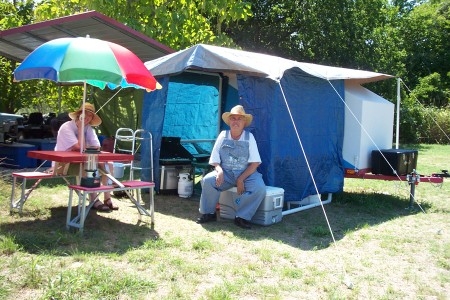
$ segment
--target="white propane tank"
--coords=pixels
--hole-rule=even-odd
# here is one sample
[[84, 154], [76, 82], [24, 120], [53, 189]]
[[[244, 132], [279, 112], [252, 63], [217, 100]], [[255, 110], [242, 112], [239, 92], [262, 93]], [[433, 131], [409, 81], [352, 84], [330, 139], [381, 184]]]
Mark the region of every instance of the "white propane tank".
[[178, 177], [179, 177], [178, 186], [178, 191], [179, 197], [186, 198], [191, 197], [193, 193], [193, 181], [189, 179], [190, 175], [189, 173], [180, 173]]

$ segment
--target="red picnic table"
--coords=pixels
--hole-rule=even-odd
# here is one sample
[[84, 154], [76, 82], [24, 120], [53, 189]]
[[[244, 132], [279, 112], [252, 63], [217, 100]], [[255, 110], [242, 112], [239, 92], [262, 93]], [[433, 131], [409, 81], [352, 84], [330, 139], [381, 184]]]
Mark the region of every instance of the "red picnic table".
[[[100, 169], [100, 171], [110, 179], [113, 183], [112, 185], [106, 185], [98, 187], [85, 187], [78, 184], [70, 184], [67, 180], [69, 191], [69, 195], [66, 226], [68, 228], [73, 227], [78, 228], [82, 233], [84, 226], [84, 222], [92, 206], [95, 201], [91, 201], [90, 205], [85, 205], [89, 195], [94, 193], [97, 197], [102, 192], [124, 191], [130, 200], [136, 207], [139, 213], [139, 221], [141, 220], [141, 216], [144, 215], [151, 217], [151, 226], [154, 227], [154, 182], [146, 182], [137, 180], [121, 181], [116, 178], [110, 173]], [[59, 176], [46, 172], [16, 172], [11, 175], [13, 175], [13, 182], [10, 211], [12, 212], [13, 208], [17, 208], [20, 213], [24, 204], [32, 190], [39, 184], [40, 180], [48, 178], [54, 178]], [[33, 150], [28, 152], [27, 156], [32, 158], [57, 162], [62, 163], [83, 163], [87, 161], [87, 155], [76, 151], [69, 151]], [[104, 152], [98, 153], [98, 162], [128, 162], [133, 160], [134, 156], [131, 154]], [[150, 213], [141, 205], [140, 189], [150, 189]], [[19, 200], [15, 200], [14, 192], [17, 178], [23, 178], [21, 196]], [[74, 190], [78, 195], [78, 214], [72, 219], [72, 200]], [[27, 179], [39, 180], [33, 186], [29, 192], [25, 192]], [[136, 198], [132, 192], [136, 190]]]

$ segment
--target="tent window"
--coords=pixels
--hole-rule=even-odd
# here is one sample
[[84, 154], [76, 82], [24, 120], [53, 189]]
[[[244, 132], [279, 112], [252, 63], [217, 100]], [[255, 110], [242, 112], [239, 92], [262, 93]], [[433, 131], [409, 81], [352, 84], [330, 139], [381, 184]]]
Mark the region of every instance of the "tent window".
[[219, 131], [221, 94], [221, 76], [208, 74], [187, 72], [180, 75], [171, 77], [169, 83], [163, 130], [163, 136], [167, 136], [180, 137], [182, 141], [210, 140], [215, 141]]

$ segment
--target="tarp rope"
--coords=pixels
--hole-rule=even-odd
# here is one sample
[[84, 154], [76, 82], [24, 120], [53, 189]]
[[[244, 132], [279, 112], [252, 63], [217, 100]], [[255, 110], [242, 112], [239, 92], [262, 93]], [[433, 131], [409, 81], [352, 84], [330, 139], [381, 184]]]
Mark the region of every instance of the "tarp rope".
[[[290, 108], [280, 81], [278, 80], [277, 82], [280, 88], [281, 93], [287, 109], [290, 118], [298, 141], [310, 175], [312, 179], [312, 182], [316, 191], [316, 195], [320, 198], [320, 194], [316, 183], [305, 151], [296, 125]], [[354, 113], [336, 89], [330, 80], [326, 79], [339, 98], [345, 106], [348, 111], [356, 121], [365, 134], [376, 148], [390, 168], [395, 171], [394, 167], [389, 162], [362, 123], [358, 119]], [[340, 256], [339, 257], [339, 263], [342, 267], [343, 277], [344, 277], [343, 282], [348, 288], [353, 288], [353, 285], [347, 273], [344, 265]], [[333, 245], [337, 248], [337, 244], [323, 203], [319, 201], [331, 236], [333, 241]], [[394, 172], [398, 180], [405, 183], [404, 187], [408, 192], [423, 213], [425, 212], [421, 205], [416, 200], [414, 196], [408, 188], [408, 183], [402, 180], [400, 176], [395, 172]], [[450, 140], [450, 139], [434, 120], [438, 126], [444, 133], [446, 137]]]
[[113, 94], [100, 108], [98, 108], [96, 113], [97, 113], [112, 100], [122, 89], [123, 88], [119, 88], [116, 93]]
[[372, 143], [376, 148], [376, 149], [385, 161], [394, 172], [393, 172], [397, 178], [400, 182], [404, 182], [405, 184], [404, 186], [408, 193], [409, 193], [410, 197], [412, 197], [419, 207], [422, 212], [425, 213], [424, 209], [422, 207], [416, 200], [414, 196], [408, 188], [408, 184], [407, 182], [402, 180], [400, 176], [395, 171], [394, 167], [390, 164], [388, 160], [384, 155], [381, 150], [371, 136], [362, 123], [361, 123], [342, 97], [338, 92], [330, 80], [327, 80], [331, 86], [345, 106], [346, 108], [359, 125], [363, 131], [370, 140]]
[[[280, 81], [277, 81], [290, 118], [298, 141], [304, 158], [316, 192], [317, 197], [320, 199], [320, 194], [314, 177], [305, 151], [296, 125], [290, 108], [288, 103], [282, 86]], [[339, 263], [342, 267], [343, 277], [344, 277], [343, 282], [349, 289], [353, 288], [353, 284], [347, 274], [346, 270], [342, 261], [341, 257], [339, 255], [338, 259]], [[337, 249], [337, 244], [326, 212], [322, 201], [319, 201], [323, 213], [330, 233], [332, 238], [334, 247]]]

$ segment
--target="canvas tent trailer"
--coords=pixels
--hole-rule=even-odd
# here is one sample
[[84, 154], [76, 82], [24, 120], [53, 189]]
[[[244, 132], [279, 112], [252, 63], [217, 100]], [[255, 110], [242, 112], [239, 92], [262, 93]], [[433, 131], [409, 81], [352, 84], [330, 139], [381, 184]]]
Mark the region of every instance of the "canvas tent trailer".
[[[239, 103], [255, 118], [248, 129], [255, 135], [263, 162], [259, 169], [267, 185], [280, 187], [285, 190], [285, 202], [298, 202], [312, 195], [334, 193], [342, 190], [344, 182], [344, 168], [348, 166], [354, 168], [367, 167], [360, 165], [362, 156], [355, 165], [354, 154], [346, 155], [343, 150], [356, 148], [357, 156], [369, 155], [375, 146], [360, 141], [362, 136], [352, 132], [347, 118], [349, 110], [354, 110], [349, 104], [361, 107], [355, 118], [365, 118], [368, 107], [384, 112], [377, 117], [377, 121], [391, 125], [385, 127], [373, 126], [372, 121], [366, 127], [363, 120], [358, 121], [368, 132], [382, 130], [382, 133], [374, 132], [375, 137], [382, 137], [383, 148], [388, 138], [392, 141], [393, 112], [394, 106], [387, 101], [363, 88], [361, 84], [393, 77], [378, 73], [302, 63], [267, 55], [207, 45], [198, 45], [148, 62], [146, 66], [162, 85], [163, 89], [145, 95], [143, 110], [143, 127], [154, 134], [154, 164], [157, 171], [161, 136], [179, 136], [183, 140], [214, 140], [218, 132], [227, 127], [220, 121], [222, 112]], [[347, 105], [346, 98], [352, 99]]]

